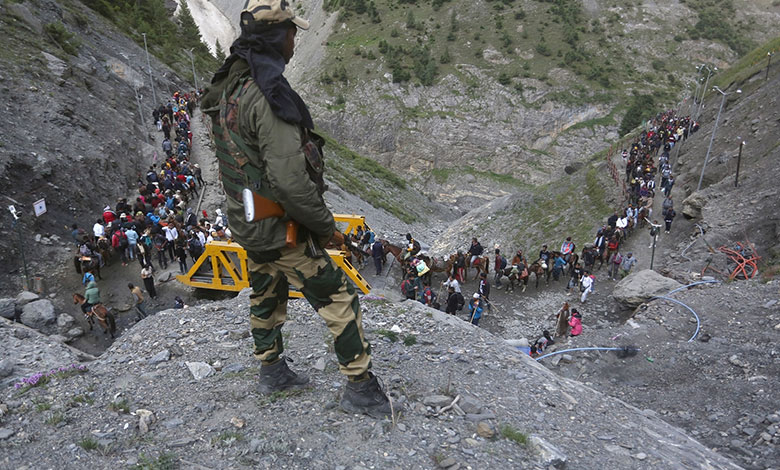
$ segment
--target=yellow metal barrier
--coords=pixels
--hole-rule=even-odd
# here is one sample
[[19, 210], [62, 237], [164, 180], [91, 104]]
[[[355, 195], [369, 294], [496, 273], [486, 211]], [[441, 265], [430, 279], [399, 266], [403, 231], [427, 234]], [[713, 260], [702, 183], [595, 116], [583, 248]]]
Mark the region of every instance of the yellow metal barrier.
[[[177, 276], [177, 280], [183, 284], [193, 287], [237, 292], [250, 286], [250, 280], [247, 265], [247, 253], [239, 244], [231, 242], [214, 241], [206, 244], [204, 252], [186, 274]], [[371, 286], [351, 263], [346, 253], [341, 250], [327, 250], [327, 252], [339, 268], [343, 270], [359, 290], [366, 294], [370, 292]], [[351, 230], [364, 223], [364, 218], [356, 216], [341, 216], [350, 220], [343, 220], [350, 223]], [[299, 291], [290, 289], [289, 294], [290, 298], [300, 298], [304, 295]], [[363, 222], [358, 224], [354, 219], [359, 219]]]
[[357, 227], [362, 226], [365, 231], [368, 227], [365, 221], [365, 217], [353, 214], [352, 215], [344, 214], [334, 214], [334, 218], [337, 223], [347, 223], [346, 228], [340, 229], [343, 234], [348, 235], [356, 233]]

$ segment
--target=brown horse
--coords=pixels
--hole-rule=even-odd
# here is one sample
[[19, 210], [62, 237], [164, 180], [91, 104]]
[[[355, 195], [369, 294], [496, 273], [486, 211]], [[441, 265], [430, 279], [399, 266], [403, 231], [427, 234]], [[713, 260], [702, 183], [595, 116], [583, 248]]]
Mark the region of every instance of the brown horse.
[[[90, 326], [91, 331], [93, 328], [95, 317], [104, 330], [104, 334], [109, 334], [113, 340], [116, 329], [116, 323], [114, 315], [101, 303], [98, 303], [90, 308], [85, 314], [85, 316]], [[85, 297], [78, 293], [74, 293], [73, 298], [74, 304], [83, 305], [86, 301]]]
[[111, 259], [112, 249], [110, 241], [105, 237], [99, 237], [96, 244], [98, 250], [102, 257], [105, 264], [109, 264]]
[[418, 254], [417, 257], [423, 260], [431, 271], [437, 273], [442, 272], [446, 272], [448, 275], [451, 270], [452, 266], [454, 262], [453, 258], [446, 260], [442, 258], [431, 257], [423, 254]]
[[490, 261], [488, 256], [481, 256], [476, 259], [472, 265], [470, 262], [471, 256], [467, 254], [466, 257], [466, 275], [469, 268], [474, 268], [476, 271], [475, 277], [478, 278], [480, 274], [484, 272], [485, 274], [489, 274], [489, 263]]
[[[542, 260], [537, 260], [528, 267], [529, 274], [532, 273], [535, 275], [536, 282], [535, 283], [535, 288], [538, 289], [539, 285], [539, 281], [541, 277], [545, 276], [545, 284], [549, 286], [549, 279], [551, 274], [551, 270], [549, 268], [549, 264], [546, 270], [542, 265]], [[527, 278], [524, 285], [527, 285]]]
[[504, 269], [503, 273], [509, 280], [509, 285], [506, 292], [512, 292], [515, 287], [515, 283], [523, 283], [523, 292], [526, 289], [529, 275], [529, 272], [525, 265], [520, 264], [522, 265], [510, 266]]
[[98, 279], [102, 279], [100, 272], [100, 262], [96, 256], [83, 256], [79, 254], [74, 257], [74, 266], [78, 274], [89, 272], [96, 274]]

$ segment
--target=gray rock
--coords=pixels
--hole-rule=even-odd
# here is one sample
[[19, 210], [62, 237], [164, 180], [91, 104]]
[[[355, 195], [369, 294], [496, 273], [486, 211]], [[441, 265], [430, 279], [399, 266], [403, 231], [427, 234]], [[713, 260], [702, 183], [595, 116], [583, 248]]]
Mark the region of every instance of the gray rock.
[[614, 299], [626, 307], [630, 308], [634, 308], [653, 297], [659, 295], [663, 295], [674, 289], [682, 286], [679, 282], [661, 275], [652, 270], [647, 269], [630, 274], [619, 282], [615, 287], [613, 294]]
[[14, 319], [15, 315], [15, 300], [11, 298], [4, 298], [0, 300], [0, 317], [8, 319]]
[[701, 213], [702, 209], [707, 203], [707, 199], [704, 195], [699, 192], [694, 192], [683, 201], [683, 206], [682, 213], [688, 218], [697, 218], [701, 217]]
[[38, 295], [32, 292], [27, 291], [23, 291], [16, 296], [15, 303], [17, 308], [21, 308], [29, 303], [41, 299]]
[[320, 371], [324, 371], [325, 369], [325, 362], [324, 358], [319, 358], [317, 360], [313, 366], [314, 369]]
[[471, 414], [479, 414], [482, 410], [483, 407], [481, 402], [472, 397], [468, 396], [462, 396], [457, 405], [466, 413]]
[[171, 355], [169, 350], [166, 349], [159, 352], [152, 357], [147, 361], [147, 364], [152, 365], [158, 364], [169, 360]]
[[15, 434], [15, 433], [16, 432], [11, 429], [7, 428], [0, 428], [0, 440], [4, 440], [9, 438]]
[[254, 453], [258, 452], [261, 449], [262, 445], [262, 441], [259, 439], [255, 438], [250, 441], [249, 448], [250, 452]]
[[21, 315], [21, 322], [25, 325], [37, 329], [42, 329], [52, 324], [56, 321], [54, 306], [48, 299], [43, 299], [30, 302], [24, 305]]
[[84, 335], [84, 331], [82, 328], [78, 327], [74, 327], [69, 330], [65, 333], [65, 337], [68, 338], [69, 341]]
[[216, 370], [208, 364], [204, 362], [185, 362], [186, 365], [193, 376], [197, 380], [201, 380], [212, 375]]
[[7, 358], [0, 361], [0, 378], [8, 377], [12, 374], [15, 366], [14, 362], [11, 359]]
[[222, 372], [234, 373], [238, 373], [241, 372], [246, 369], [246, 365], [239, 363], [231, 363], [233, 364], [229, 364], [222, 369]]
[[74, 317], [66, 313], [63, 313], [57, 316], [57, 325], [61, 331], [66, 331], [70, 329], [75, 323]]
[[449, 457], [442, 460], [438, 464], [440, 468], [448, 468], [454, 466], [456, 463], [455, 459], [451, 457]]
[[453, 399], [447, 396], [441, 395], [432, 395], [426, 396], [423, 400], [423, 404], [427, 406], [434, 407], [443, 407], [448, 405], [452, 403]]
[[165, 421], [162, 423], [166, 428], [171, 429], [175, 428], [184, 424], [184, 420], [180, 418], [176, 417], [178, 418], [173, 418]]
[[538, 435], [531, 435], [528, 440], [529, 447], [538, 457], [539, 461], [545, 469], [550, 466], [556, 468], [564, 468], [567, 461], [567, 455]]

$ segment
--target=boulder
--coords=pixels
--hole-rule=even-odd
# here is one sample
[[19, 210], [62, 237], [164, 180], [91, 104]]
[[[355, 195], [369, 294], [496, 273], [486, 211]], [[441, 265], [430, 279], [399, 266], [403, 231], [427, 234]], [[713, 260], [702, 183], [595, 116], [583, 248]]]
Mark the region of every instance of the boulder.
[[14, 362], [9, 358], [7, 358], [0, 361], [0, 378], [4, 378], [9, 376], [13, 373], [15, 366]]
[[75, 323], [74, 317], [66, 313], [64, 313], [57, 316], [57, 324], [61, 331], [66, 331], [72, 328]]
[[26, 326], [40, 330], [54, 323], [57, 319], [55, 312], [54, 305], [47, 299], [38, 300], [28, 303], [23, 307], [21, 315], [21, 322]]
[[15, 316], [15, 300], [11, 298], [0, 299], [0, 317], [13, 320]]
[[17, 296], [15, 301], [16, 307], [20, 309], [24, 306], [29, 303], [41, 299], [38, 295], [32, 292], [27, 291], [23, 291]]
[[647, 269], [630, 274], [619, 282], [616, 286], [613, 292], [614, 299], [627, 308], [634, 308], [653, 297], [659, 295], [663, 295], [674, 289], [683, 286], [679, 282], [661, 275], [652, 270]]
[[685, 217], [690, 218], [700, 218], [702, 209], [707, 203], [707, 199], [702, 193], [698, 192], [694, 192], [683, 201], [683, 207], [682, 212]]
[[70, 329], [65, 333], [65, 336], [69, 342], [79, 337], [84, 335], [84, 330], [79, 327], [75, 327]]

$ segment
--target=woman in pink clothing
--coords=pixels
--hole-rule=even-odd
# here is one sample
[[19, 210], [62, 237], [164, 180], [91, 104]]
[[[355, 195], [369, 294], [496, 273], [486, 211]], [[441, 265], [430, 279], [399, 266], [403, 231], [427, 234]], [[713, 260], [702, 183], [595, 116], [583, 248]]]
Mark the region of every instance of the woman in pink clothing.
[[570, 336], [579, 336], [582, 332], [582, 325], [581, 320], [582, 316], [576, 309], [572, 309], [571, 313], [572, 313], [571, 317], [569, 321], [569, 325], [571, 327]]

